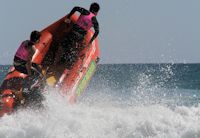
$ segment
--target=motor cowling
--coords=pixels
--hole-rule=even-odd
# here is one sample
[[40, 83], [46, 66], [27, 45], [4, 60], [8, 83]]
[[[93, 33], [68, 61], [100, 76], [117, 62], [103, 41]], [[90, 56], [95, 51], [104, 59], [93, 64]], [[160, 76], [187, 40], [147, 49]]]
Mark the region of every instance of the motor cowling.
[[15, 96], [12, 91], [13, 90], [8, 89], [6, 90], [4, 90], [1, 95], [0, 108], [0, 116], [3, 116], [4, 114], [8, 114], [12, 112], [14, 107], [15, 97]]

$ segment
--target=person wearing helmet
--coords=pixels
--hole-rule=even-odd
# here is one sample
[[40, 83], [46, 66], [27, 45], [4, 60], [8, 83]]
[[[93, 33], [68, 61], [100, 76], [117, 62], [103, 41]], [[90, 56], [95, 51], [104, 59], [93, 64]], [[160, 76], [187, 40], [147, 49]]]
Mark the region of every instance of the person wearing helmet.
[[[39, 31], [32, 31], [30, 36], [30, 40], [27, 40], [23, 41], [15, 54], [14, 59], [14, 66], [16, 70], [24, 74], [27, 74], [29, 76], [31, 75], [31, 71], [32, 63], [31, 61], [36, 49], [35, 48], [35, 44], [37, 44], [39, 42], [41, 35]], [[40, 66], [39, 68], [36, 64], [37, 67], [35, 67], [40, 73]], [[34, 63], [33, 65], [35, 65]]]

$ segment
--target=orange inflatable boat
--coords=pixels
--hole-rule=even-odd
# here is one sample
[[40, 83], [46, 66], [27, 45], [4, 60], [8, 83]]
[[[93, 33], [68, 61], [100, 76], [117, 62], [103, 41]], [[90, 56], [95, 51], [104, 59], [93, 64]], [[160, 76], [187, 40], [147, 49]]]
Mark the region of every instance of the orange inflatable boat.
[[[77, 20], [77, 16], [75, 15], [71, 17], [73, 23], [67, 24], [64, 21], [66, 16], [57, 21], [41, 31], [41, 37], [40, 41], [36, 46], [36, 51], [33, 57], [32, 62], [38, 64], [42, 66], [43, 73], [45, 74], [45, 85], [50, 86], [48, 87], [53, 87], [57, 86], [62, 94], [67, 97], [67, 101], [71, 103], [75, 102], [78, 96], [80, 96], [87, 86], [96, 69], [100, 54], [99, 50], [98, 39], [95, 39], [90, 47], [84, 47], [87, 45], [93, 34], [93, 30], [89, 30], [87, 34], [84, 39], [84, 45], [81, 45], [82, 49], [78, 52], [78, 58], [74, 62], [70, 70], [66, 73], [66, 67], [61, 61], [55, 66], [53, 63], [55, 59], [56, 52], [58, 52], [59, 47], [59, 43], [63, 40], [67, 33], [70, 31], [73, 24]], [[11, 66], [0, 88], [1, 99], [0, 104], [0, 116], [11, 113], [16, 109], [21, 106], [22, 102], [26, 102], [26, 98], [25, 101], [20, 98], [24, 96], [18, 92], [22, 91], [23, 87], [22, 83], [23, 79], [26, 79], [26, 75], [15, 70], [14, 66]], [[56, 85], [59, 80], [62, 80], [62, 85]]]

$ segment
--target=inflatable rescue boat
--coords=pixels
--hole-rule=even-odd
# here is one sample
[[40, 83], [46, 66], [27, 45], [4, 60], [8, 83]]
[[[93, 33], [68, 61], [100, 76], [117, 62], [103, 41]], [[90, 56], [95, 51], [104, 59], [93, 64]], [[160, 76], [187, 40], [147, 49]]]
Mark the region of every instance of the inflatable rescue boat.
[[[44, 85], [51, 87], [55, 87], [55, 86], [59, 87], [60, 93], [67, 97], [67, 101], [71, 103], [75, 102], [78, 96], [80, 96], [87, 86], [96, 69], [100, 54], [99, 49], [98, 39], [96, 38], [93, 42], [89, 48], [84, 46], [87, 45], [93, 34], [93, 31], [90, 29], [84, 39], [84, 44], [78, 54], [78, 58], [74, 62], [70, 70], [66, 73], [66, 67], [63, 63], [59, 63], [55, 66], [53, 64], [55, 59], [55, 55], [59, 48], [59, 43], [63, 40], [66, 35], [71, 29], [72, 25], [76, 22], [78, 16], [74, 15], [71, 18], [72, 22], [70, 24], [66, 24], [64, 21], [66, 18], [66, 16], [57, 21], [41, 31], [41, 35], [40, 42], [36, 46], [36, 51], [32, 59], [32, 63], [36, 64], [40, 64], [45, 75]], [[0, 116], [11, 113], [16, 109], [21, 106], [22, 102], [28, 102], [20, 99], [19, 97], [23, 97], [24, 96], [17, 92], [24, 90], [22, 83], [23, 79], [26, 79], [26, 75], [15, 70], [14, 66], [11, 66], [0, 88], [0, 95], [1, 93], [0, 102]], [[62, 80], [62, 85], [57, 86], [58, 80]], [[41, 94], [45, 90], [40, 89]], [[61, 77], [66, 76], [63, 78]]]

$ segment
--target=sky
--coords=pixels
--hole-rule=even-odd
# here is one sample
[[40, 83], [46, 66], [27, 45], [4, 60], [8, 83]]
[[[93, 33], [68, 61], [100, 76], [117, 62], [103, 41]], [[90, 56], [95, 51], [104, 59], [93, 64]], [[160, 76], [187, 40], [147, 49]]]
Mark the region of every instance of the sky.
[[120, 63], [200, 63], [200, 20], [199, 16], [200, 10], [199, 6], [200, 2], [199, 0], [98, 0], [94, 1], [88, 0], [0, 0], [0, 51], [0, 64], [11, 64], [16, 50], [22, 41], [28, 39], [31, 31], [34, 30], [41, 30], [54, 22], [69, 13], [74, 6], [80, 6], [88, 9], [92, 2], [99, 2], [101, 9], [97, 17], [100, 27], [99, 41], [101, 53], [101, 64]]

